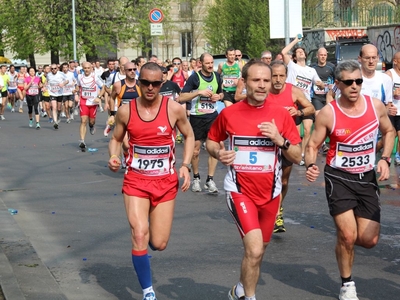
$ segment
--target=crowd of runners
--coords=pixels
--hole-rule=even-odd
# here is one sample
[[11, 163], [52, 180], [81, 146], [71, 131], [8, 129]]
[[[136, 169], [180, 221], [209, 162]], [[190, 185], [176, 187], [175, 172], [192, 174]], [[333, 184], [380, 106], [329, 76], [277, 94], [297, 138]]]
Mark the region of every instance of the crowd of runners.
[[[5, 113], [23, 113], [27, 110], [29, 127], [40, 129], [40, 122], [44, 120], [53, 124], [54, 130], [58, 130], [63, 120], [67, 123], [80, 119], [78, 147], [85, 152], [87, 127], [93, 136], [96, 132], [96, 112], [109, 113], [107, 123], [101, 129], [103, 135], [110, 138], [109, 150], [110, 154], [109, 166], [112, 171], [125, 170], [123, 188], [124, 200], [132, 235], [132, 261], [143, 291], [143, 300], [155, 300], [147, 249], [164, 250], [168, 242], [172, 225], [174, 205], [179, 185], [178, 177], [184, 178], [181, 191], [220, 193], [214, 178], [218, 161], [229, 167], [224, 183], [228, 208], [238, 228], [244, 244], [244, 253], [239, 281], [228, 293], [229, 300], [254, 300], [263, 255], [273, 233], [285, 233], [283, 212], [292, 166], [296, 164], [305, 168], [305, 176], [310, 182], [315, 180], [321, 171], [315, 163], [317, 155], [326, 155], [325, 180], [329, 209], [337, 229], [336, 257], [342, 282], [339, 300], [358, 300], [352, 274], [355, 244], [369, 249], [378, 243], [380, 225], [379, 190], [375, 173], [379, 173], [378, 180], [388, 180], [392, 153], [396, 136], [400, 136], [400, 52], [394, 53], [393, 68], [385, 73], [375, 71], [379, 57], [377, 48], [370, 44], [361, 47], [358, 61], [345, 61], [336, 66], [327, 61], [327, 51], [323, 47], [318, 50], [316, 65], [306, 66], [306, 50], [297, 44], [300, 38], [296, 38], [274, 57], [269, 50], [262, 52], [260, 58], [244, 61], [240, 50], [232, 48], [226, 50], [226, 61], [219, 64], [215, 73], [213, 56], [205, 52], [197, 59], [183, 60], [178, 57], [162, 62], [155, 54], [147, 59], [141, 56], [132, 60], [126, 57], [108, 60], [104, 68], [99, 61], [79, 65], [76, 61], [33, 67], [23, 67], [17, 72], [14, 66], [1, 65], [0, 84], [2, 99], [0, 113], [1, 122], [7, 120]], [[208, 151], [206, 180], [202, 183], [199, 169], [201, 148]], [[183, 143], [184, 150], [180, 169], [175, 170], [175, 148], [177, 143]], [[394, 163], [400, 165], [399, 146]]]

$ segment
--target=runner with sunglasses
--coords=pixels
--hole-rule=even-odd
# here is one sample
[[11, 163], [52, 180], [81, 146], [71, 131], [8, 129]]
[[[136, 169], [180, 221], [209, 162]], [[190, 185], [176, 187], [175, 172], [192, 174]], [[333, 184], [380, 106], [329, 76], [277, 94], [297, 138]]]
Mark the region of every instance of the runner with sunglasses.
[[[148, 246], [154, 250], [164, 250], [168, 243], [171, 231], [174, 212], [175, 200], [179, 186], [178, 176], [184, 180], [180, 190], [185, 191], [190, 187], [190, 160], [194, 146], [194, 135], [186, 116], [185, 110], [176, 102], [159, 94], [162, 83], [162, 71], [156, 63], [149, 62], [142, 66], [139, 79], [142, 95], [135, 100], [121, 106], [116, 117], [116, 125], [109, 146], [109, 168], [115, 172], [119, 169], [121, 162], [119, 158], [119, 153], [125, 136], [129, 135], [129, 143], [123, 145], [127, 154], [127, 169], [125, 173], [122, 189], [126, 211], [131, 230], [132, 244], [132, 262], [142, 289], [144, 300], [156, 300], [155, 292], [152, 283], [152, 277], [148, 252]], [[174, 140], [176, 126], [185, 137], [185, 141], [181, 166], [177, 172], [174, 166], [176, 161]]]
[[305, 154], [306, 172], [306, 178], [312, 182], [316, 180], [320, 172], [319, 168], [316, 164], [318, 150], [328, 135], [330, 139], [330, 147], [327, 154], [324, 172], [326, 193], [330, 212], [336, 226], [337, 236], [335, 252], [342, 283], [339, 296], [339, 300], [357, 300], [355, 284], [352, 278], [352, 269], [354, 257], [354, 245], [366, 248], [373, 248], [378, 243], [380, 228], [380, 208], [379, 189], [374, 168], [378, 129], [383, 134], [384, 148], [381, 159], [377, 163], [376, 170], [379, 174], [378, 181], [389, 179], [390, 156], [394, 145], [395, 132], [384, 105], [379, 99], [361, 94], [363, 79], [358, 61], [345, 61], [336, 66], [335, 77], [335, 83], [341, 94], [340, 98], [323, 107], [316, 118], [314, 130], [307, 145]]

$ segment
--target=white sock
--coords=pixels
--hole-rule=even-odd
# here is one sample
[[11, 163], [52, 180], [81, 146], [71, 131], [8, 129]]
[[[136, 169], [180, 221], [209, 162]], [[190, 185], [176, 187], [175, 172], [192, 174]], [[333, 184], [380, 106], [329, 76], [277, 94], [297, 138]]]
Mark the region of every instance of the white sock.
[[238, 282], [236, 286], [235, 292], [236, 296], [238, 296], [240, 298], [244, 296], [245, 295], [244, 290], [243, 284], [240, 282]]
[[149, 293], [152, 292], [154, 293], [153, 287], [151, 286], [145, 289], [143, 289], [143, 294], [144, 296]]
[[245, 296], [245, 300], [256, 300], [255, 294], [254, 296], [249, 297]]

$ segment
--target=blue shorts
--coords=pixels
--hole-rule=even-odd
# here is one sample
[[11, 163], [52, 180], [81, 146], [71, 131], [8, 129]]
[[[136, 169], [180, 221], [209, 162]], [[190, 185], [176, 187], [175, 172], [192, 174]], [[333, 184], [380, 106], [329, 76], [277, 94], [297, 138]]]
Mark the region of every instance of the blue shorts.
[[9, 94], [13, 94], [17, 92], [17, 89], [8, 89], [8, 92]]

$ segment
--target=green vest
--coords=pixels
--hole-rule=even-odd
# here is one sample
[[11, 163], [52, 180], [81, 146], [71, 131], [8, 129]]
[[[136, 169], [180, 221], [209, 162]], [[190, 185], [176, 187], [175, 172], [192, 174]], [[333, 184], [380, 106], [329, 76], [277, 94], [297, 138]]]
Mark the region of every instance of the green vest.
[[3, 75], [1, 75], [0, 76], [2, 76], [2, 77], [4, 84], [2, 89], [1, 92], [3, 92], [7, 91], [8, 87], [8, 82], [10, 78], [10, 76], [6, 73]]
[[[215, 112], [217, 108], [217, 104], [216, 102], [212, 102], [210, 98], [201, 96], [196, 96], [191, 102], [191, 115], [199, 115], [210, 114]], [[218, 88], [218, 84], [217, 79], [215, 73], [213, 73], [213, 77], [211, 82], [209, 82], [205, 81], [201, 75], [197, 71], [196, 73], [199, 78], [199, 82], [200, 82], [198, 89], [199, 91], [208, 89], [212, 91], [214, 95], [217, 92]]]
[[241, 75], [240, 67], [239, 66], [237, 62], [235, 62], [232, 66], [228, 66], [225, 62], [222, 66], [223, 91], [224, 90], [230, 92], [235, 92], [236, 90], [236, 84], [234, 83], [234, 79], [239, 79]]

